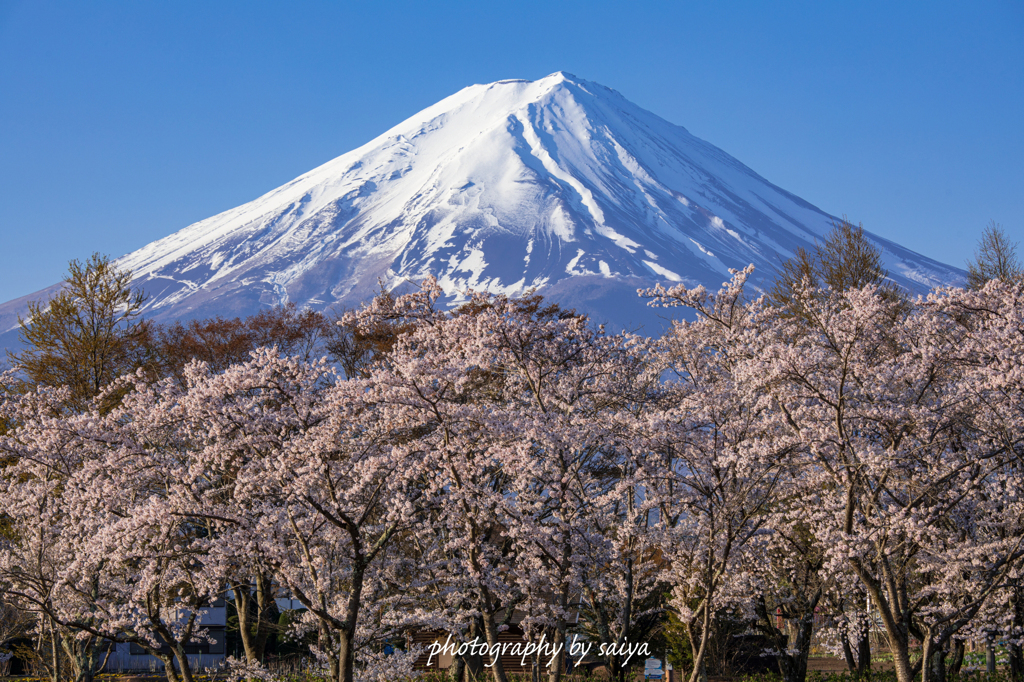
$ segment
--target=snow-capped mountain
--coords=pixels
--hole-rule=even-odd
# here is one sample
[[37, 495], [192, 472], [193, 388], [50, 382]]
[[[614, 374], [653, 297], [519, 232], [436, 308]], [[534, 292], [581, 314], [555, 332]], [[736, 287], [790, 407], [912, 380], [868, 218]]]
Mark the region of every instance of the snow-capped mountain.
[[[150, 296], [146, 313], [159, 319], [252, 313], [264, 306], [293, 301], [302, 306], [356, 305], [373, 293], [379, 278], [390, 288], [434, 273], [455, 301], [468, 289], [514, 294], [532, 289], [618, 326], [650, 320], [650, 312], [635, 295], [636, 288], [659, 281], [720, 286], [731, 269], [756, 264], [755, 283], [771, 277], [777, 264], [800, 246], [808, 247], [830, 229], [833, 217], [774, 185], [721, 150], [626, 100], [614, 90], [562, 72], [536, 81], [513, 80], [470, 86], [426, 109], [373, 140], [244, 205], [192, 225], [119, 259]], [[915, 291], [960, 280], [961, 272], [873, 235], [894, 280]]]

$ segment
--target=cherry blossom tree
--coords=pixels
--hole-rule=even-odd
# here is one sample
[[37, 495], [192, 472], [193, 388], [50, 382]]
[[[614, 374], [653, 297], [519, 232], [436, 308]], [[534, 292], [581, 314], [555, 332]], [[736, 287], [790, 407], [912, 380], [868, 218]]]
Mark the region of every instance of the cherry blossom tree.
[[387, 606], [387, 584], [394, 581], [385, 550], [395, 537], [413, 526], [422, 473], [416, 454], [401, 446], [403, 426], [387, 421], [364, 381], [339, 381], [324, 363], [309, 363], [262, 349], [247, 363], [232, 366], [221, 373], [195, 377], [181, 404], [184, 418], [199, 434], [192, 437], [193, 479], [207, 482], [207, 488], [192, 483], [179, 497], [183, 512], [211, 523], [213, 538], [210, 565], [220, 567], [213, 573], [235, 590], [250, 580], [266, 581], [268, 574], [306, 609], [304, 624], [318, 632], [319, 642], [315, 652], [326, 664], [333, 680], [354, 680], [358, 653], [373, 654], [368, 647], [382, 638], [388, 624], [377, 621], [384, 631], [375, 631], [362, 616], [369, 603], [376, 609]]
[[152, 388], [143, 382], [140, 375], [111, 386], [108, 390], [121, 392], [132, 385], [119, 406], [105, 415], [85, 414], [74, 425], [84, 462], [64, 491], [79, 518], [89, 519], [94, 528], [64, 572], [64, 582], [83, 598], [62, 614], [63, 621], [75, 627], [112, 641], [135, 643], [162, 662], [169, 682], [192, 682], [193, 672], [184, 647], [207, 636], [199, 624], [201, 614], [218, 593], [219, 579], [205, 563], [210, 544], [210, 528], [205, 519], [182, 512], [179, 497], [191, 463], [192, 445], [178, 418], [180, 391], [168, 380]]
[[[169, 680], [191, 679], [183, 645], [195, 636], [197, 612], [209, 590], [196, 563], [198, 530], [168, 512], [171, 477], [182, 468], [181, 451], [167, 439], [154, 438], [144, 445], [125, 436], [122, 407], [103, 417], [96, 411], [74, 414], [61, 410], [60, 391], [41, 389], [5, 406], [12, 428], [0, 444], [12, 460], [3, 473], [5, 511], [13, 531], [0, 560], [8, 592], [41, 617], [60, 638], [78, 679], [90, 680], [110, 652], [104, 641], [137, 643], [164, 662]], [[54, 652], [53, 675], [60, 677]]]
[[[476, 620], [489, 647], [497, 647], [499, 633], [517, 610], [526, 615], [522, 623], [532, 639], [544, 634], [555, 647], [565, 647], [566, 631], [590, 580], [591, 593], [605, 596], [617, 550], [644, 554], [628, 530], [636, 522], [627, 511], [635, 483], [628, 473], [628, 428], [617, 428], [616, 423], [645, 402], [648, 389], [658, 376], [647, 368], [641, 341], [630, 336], [608, 337], [588, 326], [586, 319], [532, 297], [516, 299], [478, 295], [453, 312], [439, 312], [433, 305], [440, 291], [430, 279], [415, 294], [381, 298], [344, 321], [364, 336], [386, 324], [403, 329], [380, 360], [364, 368], [372, 398], [387, 407], [391, 422], [416, 424], [407, 445], [432, 460], [431, 546], [425, 554], [434, 585], [445, 594], [450, 628], [473, 631]], [[561, 676], [561, 656], [549, 662], [548, 675], [555, 681]], [[506, 679], [499, 659], [491, 667], [496, 680]]]
[[[0, 512], [5, 522], [5, 533], [0, 542], [0, 588], [15, 607], [34, 616], [35, 633], [41, 640], [48, 636], [51, 647], [44, 660], [54, 682], [63, 678], [60, 650], [64, 651], [73, 668], [72, 673], [76, 682], [89, 682], [104, 665], [109, 651], [97, 635], [69, 626], [62, 616], [66, 608], [79, 602], [79, 595], [64, 581], [64, 573], [97, 523], [86, 515], [81, 522], [77, 518], [72, 495], [66, 494], [66, 488], [82, 465], [82, 453], [74, 429], [70, 428], [64, 406], [67, 401], [66, 390], [42, 389], [19, 396], [8, 395], [1, 408], [0, 417], [8, 428], [0, 443], [5, 462], [0, 482]], [[92, 574], [87, 589], [93, 595], [99, 576]]]
[[[988, 517], [978, 528], [996, 547], [1005, 551], [1021, 533], [1021, 506], [1008, 501], [1007, 495], [1020, 483], [1020, 472], [1024, 450], [1022, 439], [1024, 416], [1021, 375], [1024, 287], [1021, 282], [999, 278], [976, 290], [947, 289], [930, 296], [925, 305], [931, 313], [956, 322], [958, 359], [967, 369], [959, 386], [970, 406], [975, 439], [1004, 464], [1004, 469], [991, 480], [1000, 494], [984, 493]], [[1011, 554], [1006, 554], [1007, 568], [1005, 581], [982, 606], [977, 623], [968, 626], [982, 634], [975, 639], [1003, 638], [1009, 652], [1010, 674], [1016, 679], [1024, 679], [1024, 657], [1021, 653], [1024, 642], [1024, 568], [1019, 561], [1014, 566]], [[955, 664], [957, 668], [963, 656], [963, 640], [958, 638]], [[944, 657], [943, 646], [937, 646], [936, 657]], [[998, 561], [998, 553], [989, 560]]]
[[[417, 293], [396, 297], [381, 297], [351, 318], [356, 327], [372, 328], [387, 320], [405, 319], [407, 331], [396, 338], [390, 351], [366, 369], [366, 399], [380, 406], [384, 420], [403, 429], [402, 450], [431, 462], [425, 478], [425, 494], [431, 498], [430, 523], [437, 532], [431, 534], [430, 560], [454, 610], [446, 615], [452, 624], [479, 616], [488, 647], [497, 647], [500, 628], [511, 619], [513, 606], [521, 600], [508, 576], [516, 564], [512, 544], [507, 535], [508, 517], [503, 513], [511, 472], [503, 468], [499, 450], [505, 438], [495, 437], [496, 429], [508, 434], [512, 429], [500, 427], [501, 412], [488, 410], [492, 404], [500, 406], [501, 376], [493, 371], [493, 353], [483, 329], [485, 314], [450, 315], [434, 310], [433, 303], [441, 293], [435, 282], [428, 280]], [[492, 673], [498, 682], [507, 679], [499, 658], [492, 664]]]
[[694, 650], [691, 682], [706, 678], [704, 662], [716, 612], [730, 605], [737, 605], [748, 580], [740, 561], [741, 551], [765, 526], [779, 480], [797, 444], [764, 416], [776, 407], [758, 375], [750, 369], [749, 360], [761, 354], [765, 340], [760, 331], [763, 307], [745, 305], [741, 295], [752, 267], [734, 274], [734, 279], [715, 295], [702, 288], [688, 289], [684, 285], [641, 291], [655, 305], [692, 308], [699, 314], [696, 322], [678, 321], [663, 341], [666, 367], [675, 373], [665, 385], [664, 409], [649, 420], [649, 436], [654, 454], [646, 468], [644, 481], [659, 513], [659, 543], [667, 561], [667, 578], [672, 586], [672, 604], [679, 613]]
[[[496, 654], [502, 629], [516, 622], [531, 640], [565, 648], [574, 633], [621, 647], [654, 626], [667, 606], [680, 615], [694, 650], [693, 682], [703, 679], [716, 616], [728, 610], [754, 623], [771, 641], [786, 682], [804, 679], [815, 611], [826, 605], [834, 619], [823, 636], [859, 670], [868, 667], [864, 623], [876, 614], [890, 643], [899, 682], [940, 682], [959, 666], [965, 640], [1000, 638], [1020, 666], [1024, 545], [1024, 292], [1019, 284], [995, 280], [978, 290], [945, 289], [913, 302], [872, 285], [840, 291], [792, 282], [797, 315], [744, 295], [748, 267], [716, 294], [681, 286], [644, 291], [657, 305], [691, 307], [697, 314], [658, 341], [604, 331], [542, 299], [471, 294], [465, 305], [443, 311], [438, 283], [430, 278], [410, 294], [381, 296], [343, 317], [345, 378], [328, 363], [265, 348], [234, 364], [179, 363], [172, 377], [132, 374], [107, 387], [93, 407], [71, 414], [60, 388], [4, 395], [0, 510], [7, 525], [0, 546], [0, 589], [57, 635], [79, 682], [89, 682], [103, 663], [105, 640], [138, 644], [163, 662], [169, 682], [193, 680], [185, 646], [207, 637], [201, 618], [213, 600], [230, 593], [236, 601], [246, 659], [239, 674], [257, 677], [274, 598], [280, 590], [305, 606], [295, 634], [316, 633], [314, 652], [335, 682], [393, 678], [411, 670], [416, 649], [385, 657], [383, 648], [417, 628], [444, 629], [463, 641], [482, 636], [489, 652], [474, 664], [488, 665], [496, 682], [508, 679]], [[558, 682], [562, 657], [534, 658], [535, 672]], [[621, 679], [629, 657], [614, 651], [605, 658]], [[923, 642], [923, 658], [911, 661], [911, 640]]]
[[[534, 302], [498, 300], [478, 321], [489, 325], [487, 337], [495, 347], [498, 372], [502, 373], [507, 423], [514, 427], [503, 439], [518, 446], [503, 449], [503, 468], [511, 473], [510, 494], [506, 497], [509, 534], [519, 550], [514, 572], [523, 595], [524, 625], [531, 632], [547, 632], [554, 647], [565, 648], [574, 610], [586, 618], [605, 643], [621, 646], [640, 620], [651, 615], [636, 607], [655, 589], [652, 547], [648, 539], [647, 509], [636, 488], [637, 419], [647, 408], [658, 379], [644, 340], [628, 335], [609, 336], [588, 326], [584, 317], [534, 309]], [[562, 658], [558, 656], [547, 667], [550, 681], [560, 679]], [[612, 675], [621, 675], [623, 658], [613, 653], [608, 661]]]
[[[924, 642], [924, 682], [944, 670], [940, 660], [951, 638], [968, 624], [1019, 563], [1022, 555], [1019, 502], [1014, 502], [1019, 478], [1011, 468], [1022, 431], [1014, 429], [997, 440], [988, 400], [1003, 416], [1006, 396], [985, 388], [993, 381], [991, 352], [999, 350], [998, 336], [960, 304], [968, 294], [956, 291], [937, 294], [909, 311], [871, 287], [843, 292], [809, 292], [803, 301], [805, 316], [763, 320], [758, 331], [773, 341], [752, 364], [766, 378], [779, 405], [774, 417], [799, 437], [807, 457], [803, 473], [811, 483], [804, 504], [805, 521], [827, 549], [826, 571], [854, 570], [885, 626], [900, 682], [909, 682], [922, 663], [911, 664], [909, 650], [911, 637]], [[1007, 317], [996, 326], [1005, 334]]]

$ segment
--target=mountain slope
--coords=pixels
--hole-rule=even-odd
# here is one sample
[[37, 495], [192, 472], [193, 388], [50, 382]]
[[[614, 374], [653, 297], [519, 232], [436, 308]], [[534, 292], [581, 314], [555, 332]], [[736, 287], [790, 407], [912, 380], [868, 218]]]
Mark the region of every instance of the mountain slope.
[[[146, 313], [159, 319], [252, 313], [263, 306], [293, 301], [302, 306], [355, 305], [371, 294], [379, 278], [389, 287], [433, 273], [456, 300], [468, 289], [517, 294], [532, 288], [618, 326], [652, 320], [634, 290], [657, 281], [719, 286], [731, 269], [756, 264], [755, 284], [772, 275], [774, 266], [800, 246], [807, 247], [831, 228], [831, 216], [772, 184], [724, 152], [631, 103], [613, 90], [560, 72], [537, 81], [512, 80], [468, 87], [414, 116], [361, 147], [339, 157], [249, 203], [200, 222], [119, 259], [150, 295]], [[917, 292], [961, 278], [961, 272], [872, 235], [895, 281]]]

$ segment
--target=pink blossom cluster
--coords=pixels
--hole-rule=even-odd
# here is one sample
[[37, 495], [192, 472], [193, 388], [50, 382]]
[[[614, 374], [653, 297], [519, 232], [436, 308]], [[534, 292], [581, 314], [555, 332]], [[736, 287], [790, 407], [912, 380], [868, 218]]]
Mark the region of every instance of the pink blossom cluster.
[[[691, 307], [698, 315], [658, 339], [593, 329], [584, 318], [538, 301], [478, 295], [456, 310], [440, 310], [435, 280], [406, 296], [381, 296], [343, 321], [357, 329], [389, 324], [401, 330], [392, 347], [375, 355], [359, 377], [344, 377], [326, 360], [311, 362], [266, 348], [218, 373], [195, 361], [180, 380], [136, 374], [121, 378], [107, 393], [122, 396], [115, 409], [68, 413], [59, 387], [4, 397], [0, 513], [9, 529], [0, 542], [0, 590], [90, 652], [101, 639], [135, 643], [164, 660], [169, 682], [193, 682], [184, 645], [206, 636], [199, 618], [215, 599], [253, 589], [286, 595], [304, 606], [292, 636], [306, 639], [332, 680], [397, 679], [411, 671], [419, 649], [385, 656], [383, 646], [426, 628], [495, 647], [513, 618], [529, 639], [563, 647], [580, 630], [618, 650], [641, 624], [671, 609], [684, 625], [695, 650], [691, 681], [699, 679], [716, 618], [736, 613], [766, 632], [790, 679], [802, 679], [815, 613], [834, 615], [827, 635], [839, 650], [871, 619], [889, 638], [900, 682], [923, 670], [926, 682], [955, 642], [994, 635], [1019, 646], [1024, 539], [1024, 291], [995, 281], [981, 291], [943, 290], [915, 302], [883, 295], [871, 287], [843, 292], [806, 290], [799, 314], [744, 297], [748, 267], [716, 294], [681, 286], [643, 292], [658, 305]], [[776, 623], [780, 617], [801, 623], [795, 637]], [[916, 669], [909, 650], [913, 640], [925, 643]], [[251, 679], [261, 674], [251, 656], [240, 669]], [[496, 681], [507, 679], [499, 660], [489, 668]], [[555, 681], [564, 672], [557, 661], [548, 670]], [[612, 654], [612, 671], [627, 662]]]

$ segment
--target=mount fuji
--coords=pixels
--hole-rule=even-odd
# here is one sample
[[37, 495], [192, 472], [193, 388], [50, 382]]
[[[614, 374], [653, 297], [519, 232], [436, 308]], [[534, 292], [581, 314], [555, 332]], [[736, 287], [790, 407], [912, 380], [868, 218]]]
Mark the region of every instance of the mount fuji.
[[[470, 86], [426, 109], [365, 144], [244, 205], [199, 222], [117, 259], [149, 295], [145, 314], [158, 320], [253, 313], [262, 307], [293, 302], [302, 307], [354, 306], [372, 295], [380, 280], [389, 289], [433, 274], [456, 302], [470, 290], [516, 295], [531, 289], [617, 327], [657, 324], [655, 314], [635, 294], [637, 288], [659, 282], [718, 287], [729, 278], [728, 269], [755, 263], [754, 286], [764, 286], [781, 260], [823, 238], [835, 218], [769, 182], [725, 152], [626, 100], [616, 91], [562, 72], [535, 81], [509, 80]], [[914, 292], [961, 281], [964, 273], [872, 234], [868, 237], [881, 249], [892, 279]], [[11, 333], [27, 301], [52, 296], [57, 286], [0, 306], [0, 330]]]

